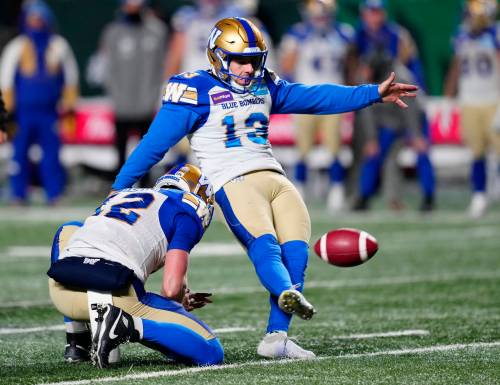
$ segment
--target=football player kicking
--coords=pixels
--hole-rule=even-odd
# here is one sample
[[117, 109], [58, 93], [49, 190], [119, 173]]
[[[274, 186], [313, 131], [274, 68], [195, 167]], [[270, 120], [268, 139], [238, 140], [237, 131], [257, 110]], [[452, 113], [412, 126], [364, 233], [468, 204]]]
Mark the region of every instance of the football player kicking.
[[[208, 293], [189, 293], [186, 277], [189, 251], [198, 243], [211, 220], [213, 211], [213, 189], [198, 167], [188, 164], [175, 167], [159, 179], [153, 189], [126, 189], [109, 196], [96, 211], [94, 215], [87, 218], [84, 223], [72, 222], [64, 224], [57, 232], [53, 242], [49, 284], [49, 291], [53, 303], [65, 317], [67, 340], [65, 355], [66, 362], [91, 360], [100, 368], [108, 367], [110, 352], [126, 341], [137, 342], [184, 362], [200, 365], [210, 365], [222, 362], [224, 354], [220, 342], [208, 326], [188, 312], [211, 302]], [[150, 275], [163, 267], [162, 296], [145, 292], [144, 284]], [[92, 340], [86, 324], [93, 313], [97, 313], [96, 324]], [[88, 349], [92, 346], [90, 356]]]
[[208, 39], [207, 53], [211, 69], [185, 73], [172, 77], [166, 86], [162, 106], [145, 136], [122, 168], [113, 185], [113, 189], [118, 190], [132, 186], [141, 176], [163, 157], [168, 150], [183, 137], [187, 136], [203, 171], [214, 185], [216, 201], [221, 208], [228, 226], [246, 250], [264, 287], [270, 292], [270, 314], [266, 334], [256, 350], [259, 355], [272, 358], [313, 358], [315, 353], [303, 349], [286, 337], [292, 315], [295, 314], [304, 319], [310, 319], [316, 311], [302, 294], [307, 263], [311, 226], [308, 212], [300, 194], [284, 174], [283, 168], [274, 157], [267, 137], [270, 113], [327, 114], [339, 113], [361, 108], [376, 102], [393, 102], [405, 108], [402, 96], [415, 96], [416, 86], [394, 83], [394, 74], [381, 84], [350, 87], [327, 84], [311, 86], [283, 81], [265, 67], [267, 49], [261, 31], [245, 18], [226, 18], [217, 22]]

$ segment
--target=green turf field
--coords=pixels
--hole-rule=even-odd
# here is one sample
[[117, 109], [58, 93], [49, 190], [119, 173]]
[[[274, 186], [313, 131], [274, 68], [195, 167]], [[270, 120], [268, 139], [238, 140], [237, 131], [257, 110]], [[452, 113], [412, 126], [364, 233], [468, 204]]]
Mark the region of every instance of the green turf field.
[[[312, 206], [313, 240], [332, 227], [361, 227], [376, 236], [380, 244], [379, 253], [365, 265], [349, 269], [331, 267], [311, 253], [305, 293], [319, 312], [311, 321], [294, 320], [290, 333], [300, 344], [316, 353], [319, 359], [305, 362], [261, 360], [256, 353], [256, 346], [264, 332], [268, 313], [267, 296], [257, 281], [252, 266], [221, 223], [214, 223], [191, 260], [190, 285], [194, 291], [212, 290], [215, 303], [196, 313], [219, 333], [226, 355], [225, 365], [211, 368], [192, 368], [167, 361], [160, 354], [137, 345], [122, 346], [122, 362], [109, 370], [99, 370], [88, 364], [66, 365], [61, 358], [65, 343], [61, 317], [49, 303], [45, 272], [48, 268], [51, 236], [62, 221], [81, 219], [92, 210], [91, 206], [50, 209], [36, 208], [27, 210], [0, 208], [0, 363], [1, 367], [0, 384], [33, 384], [48, 383], [83, 384], [97, 383], [128, 384], [328, 384], [500, 384], [500, 210], [498, 206], [481, 220], [471, 221], [450, 203], [445, 209], [425, 217], [412, 212], [399, 215], [379, 210], [363, 215], [332, 218], [318, 206]], [[149, 290], [159, 291], [160, 277], [153, 276], [148, 285]]]

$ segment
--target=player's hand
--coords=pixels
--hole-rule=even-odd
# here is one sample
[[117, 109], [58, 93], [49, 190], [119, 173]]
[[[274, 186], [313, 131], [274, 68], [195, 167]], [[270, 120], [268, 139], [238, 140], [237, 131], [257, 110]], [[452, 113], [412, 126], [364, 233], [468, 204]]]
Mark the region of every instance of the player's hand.
[[370, 140], [364, 145], [363, 152], [366, 157], [372, 157], [378, 154], [380, 150], [378, 143], [376, 140]]
[[187, 289], [186, 290], [182, 304], [185, 309], [190, 312], [195, 309], [201, 308], [208, 304], [212, 303], [211, 299], [212, 293], [194, 293]]
[[400, 108], [406, 108], [409, 106], [400, 99], [403, 97], [416, 97], [416, 92], [414, 92], [418, 90], [418, 87], [414, 85], [399, 83], [394, 83], [395, 77], [395, 73], [392, 71], [388, 78], [384, 81], [378, 86], [378, 91], [381, 98], [384, 103], [393, 103], [397, 104]]

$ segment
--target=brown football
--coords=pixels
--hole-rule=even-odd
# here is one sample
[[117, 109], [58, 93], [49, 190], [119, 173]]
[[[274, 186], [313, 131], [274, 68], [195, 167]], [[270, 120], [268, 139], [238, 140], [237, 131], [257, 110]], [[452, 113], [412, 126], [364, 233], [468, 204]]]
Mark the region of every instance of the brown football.
[[378, 251], [378, 242], [373, 236], [365, 231], [349, 228], [342, 228], [330, 231], [322, 236], [315, 244], [314, 249], [317, 255], [326, 262], [333, 265], [343, 267], [347, 267], [359, 265], [370, 259]]

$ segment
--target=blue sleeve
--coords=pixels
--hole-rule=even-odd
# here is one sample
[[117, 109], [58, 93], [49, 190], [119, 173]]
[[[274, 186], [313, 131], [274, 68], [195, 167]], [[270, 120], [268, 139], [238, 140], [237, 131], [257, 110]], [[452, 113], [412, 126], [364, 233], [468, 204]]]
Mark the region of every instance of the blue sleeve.
[[199, 118], [199, 114], [192, 109], [182, 105], [166, 103], [162, 106], [153, 121], [147, 133], [143, 138], [124, 164], [116, 178], [112, 188], [118, 190], [130, 187], [150, 169], [154, 165], [161, 160], [167, 151], [183, 137], [190, 133]]
[[333, 84], [307, 85], [296, 83], [291, 83], [277, 78], [273, 79], [271, 74], [266, 71], [266, 80], [272, 97], [273, 105], [270, 113], [283, 114], [291, 113], [300, 114], [333, 114], [357, 110], [381, 101], [378, 91], [378, 85], [345, 86]]
[[168, 244], [168, 250], [173, 249], [179, 249], [187, 251], [189, 253], [192, 249], [201, 239], [203, 235], [203, 231], [198, 219], [198, 221], [190, 215], [186, 213], [179, 213], [174, 217], [174, 221], [173, 225], [175, 230]]

